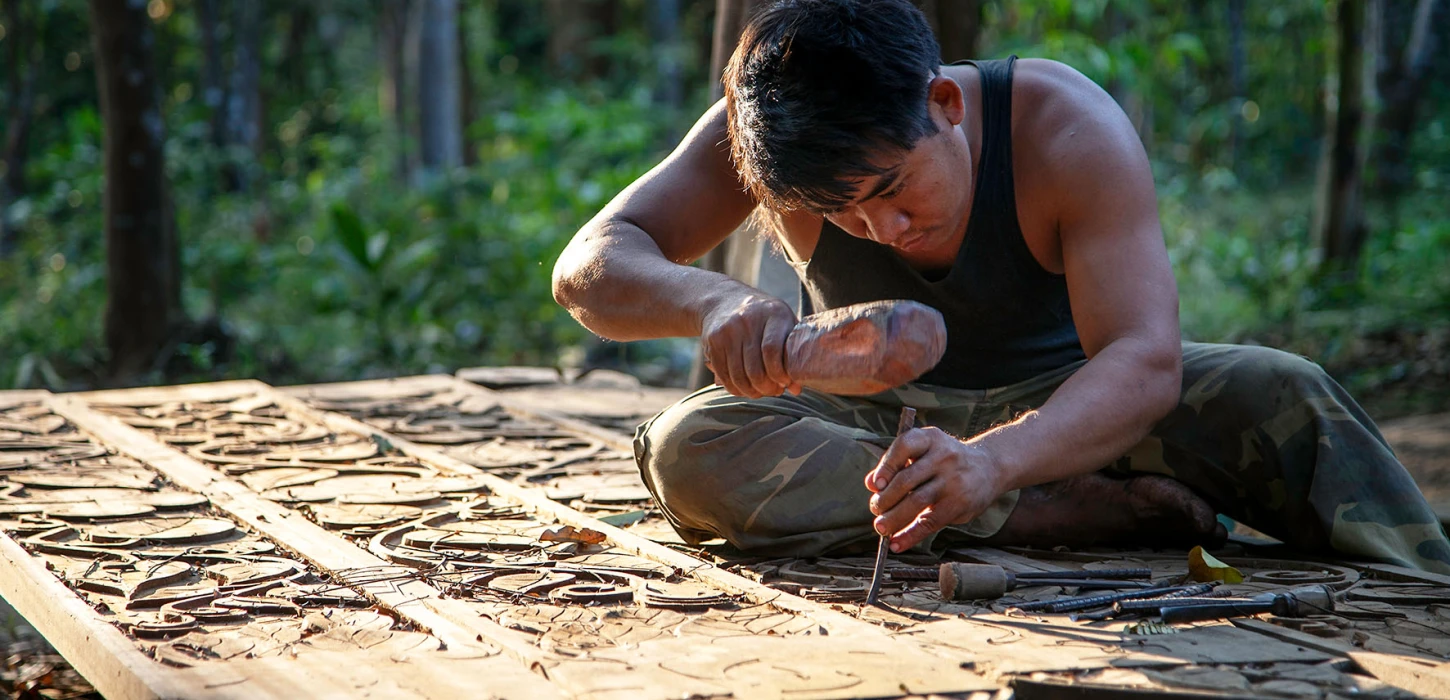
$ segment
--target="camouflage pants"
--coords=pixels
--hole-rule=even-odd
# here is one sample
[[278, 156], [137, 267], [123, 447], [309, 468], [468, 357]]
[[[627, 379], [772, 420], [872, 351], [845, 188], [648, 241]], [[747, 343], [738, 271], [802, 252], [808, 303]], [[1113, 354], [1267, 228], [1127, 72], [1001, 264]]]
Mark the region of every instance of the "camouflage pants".
[[[1450, 544], [1423, 496], [1361, 407], [1314, 363], [1288, 353], [1262, 347], [1184, 343], [1183, 392], [1178, 406], [1143, 441], [1106, 469], [1112, 475], [1162, 474], [1186, 484], [1221, 512], [1305, 551], [1331, 552], [1450, 573]], [[914, 383], [870, 397], [840, 397], [815, 392], [753, 400], [735, 397], [716, 385], [694, 393], [639, 428], [634, 449], [644, 479], [675, 529], [689, 542], [722, 537], [741, 550], [763, 554], [807, 556], [875, 546], [864, 477], [893, 438], [901, 406], [918, 408], [918, 425], [932, 425], [956, 435], [972, 436], [1040, 405], [1083, 364], [1079, 363], [1008, 387], [969, 391]], [[1002, 495], [977, 520], [942, 531], [953, 539], [989, 537], [999, 529], [1017, 505], [1016, 491]]]

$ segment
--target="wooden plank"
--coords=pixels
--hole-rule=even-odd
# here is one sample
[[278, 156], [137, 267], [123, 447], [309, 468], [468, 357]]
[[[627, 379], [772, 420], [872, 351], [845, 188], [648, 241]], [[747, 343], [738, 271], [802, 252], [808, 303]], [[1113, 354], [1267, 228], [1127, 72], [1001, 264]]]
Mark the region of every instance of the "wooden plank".
[[1444, 586], [1450, 586], [1450, 575], [1441, 574], [1388, 564], [1356, 562], [1352, 565], [1369, 573], [1370, 577], [1381, 580], [1406, 582], [1429, 583]]
[[135, 644], [82, 600], [10, 537], [0, 534], [0, 595], [105, 697], [126, 700], [200, 697], [204, 691], [199, 685], [181, 678], [142, 653]]
[[1353, 651], [1348, 655], [1365, 671], [1384, 682], [1425, 697], [1450, 700], [1450, 664], [1433, 662], [1404, 656], [1361, 651]]
[[[337, 574], [368, 568], [396, 568], [391, 564], [312, 523], [301, 514], [261, 498], [244, 485], [227, 478], [194, 459], [176, 451], [113, 418], [94, 411], [85, 405], [87, 394], [55, 395], [49, 401], [51, 409], [113, 448], [147, 464], [181, 486], [208, 497], [213, 505], [282, 545], [324, 571]], [[437, 589], [419, 579], [359, 585], [356, 589], [436, 635], [454, 649], [470, 648], [488, 640], [528, 664], [549, 658], [527, 636], [477, 616], [459, 601], [444, 598]], [[250, 393], [267, 386], [256, 382], [228, 382], [226, 386], [243, 388]], [[125, 390], [126, 396], [156, 394], [155, 390]], [[200, 396], [200, 390], [184, 386], [183, 395]]]
[[[543, 513], [565, 524], [593, 529], [604, 533], [613, 545], [625, 551], [690, 572], [692, 577], [761, 604], [766, 604], [786, 612], [805, 615], [830, 628], [833, 634], [846, 632], [882, 638], [886, 634], [876, 626], [832, 609], [828, 606], [774, 589], [598, 520], [565, 505], [549, 499], [539, 492], [509, 482], [432, 448], [408, 441], [340, 413], [316, 411], [297, 398], [269, 388], [270, 395], [287, 410], [316, 416], [334, 431], [372, 435], [386, 439], [403, 452], [455, 473], [478, 475], [493, 493], [516, 502], [534, 512]], [[417, 378], [419, 387], [442, 387], [446, 381], [460, 391], [488, 397], [513, 410], [505, 395], [450, 377], [437, 375]], [[541, 411], [527, 411], [528, 415], [554, 422], [571, 430], [583, 428], [579, 422]], [[616, 435], [612, 438], [617, 442], [624, 439]]]
[[297, 655], [247, 659], [187, 669], [178, 674], [205, 689], [205, 696], [217, 700], [296, 700], [302, 693], [312, 700], [367, 697], [395, 699], [448, 700], [500, 697], [547, 700], [567, 697], [555, 686], [506, 657], [477, 658], [441, 653], [400, 655], [372, 652], [311, 651]]
[[1237, 627], [1262, 634], [1266, 636], [1303, 647], [1346, 658], [1351, 651], [1360, 651], [1356, 647], [1332, 638], [1319, 637], [1300, 631], [1273, 624], [1257, 618], [1235, 618], [1228, 621]]

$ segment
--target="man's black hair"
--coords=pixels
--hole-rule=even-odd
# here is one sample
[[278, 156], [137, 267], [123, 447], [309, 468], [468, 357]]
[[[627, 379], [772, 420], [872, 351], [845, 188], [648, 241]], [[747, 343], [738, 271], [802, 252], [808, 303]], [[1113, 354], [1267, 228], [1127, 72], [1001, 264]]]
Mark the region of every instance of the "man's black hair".
[[828, 212], [842, 208], [853, 199], [852, 181], [884, 172], [868, 158], [897, 150], [904, 152], [936, 131], [927, 109], [928, 83], [940, 70], [940, 49], [923, 13], [907, 0], [782, 0], [762, 9], [750, 20], [726, 69], [724, 79], [732, 157], [744, 183], [769, 209]]

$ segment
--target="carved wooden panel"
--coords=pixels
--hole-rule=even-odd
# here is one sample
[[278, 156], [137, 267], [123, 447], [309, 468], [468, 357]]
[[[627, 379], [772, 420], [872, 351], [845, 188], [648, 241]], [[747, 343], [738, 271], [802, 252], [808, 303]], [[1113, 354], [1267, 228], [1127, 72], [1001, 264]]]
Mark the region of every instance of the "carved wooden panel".
[[[1011, 604], [1075, 593], [1071, 588], [1024, 585], [994, 603], [943, 602], [931, 577], [932, 558], [892, 556], [882, 607], [861, 605], [873, 561], [863, 557], [727, 561], [700, 549], [671, 550], [634, 468], [626, 436], [555, 415], [446, 376], [274, 389], [253, 381], [68, 395], [0, 394], [0, 526], [53, 569], [85, 624], [97, 623], [119, 643], [97, 653], [131, 675], [111, 693], [119, 697], [183, 696], [291, 697], [298, 688], [325, 687], [338, 696], [461, 697], [481, 690], [512, 697], [882, 697], [995, 689], [1016, 679], [1042, 693], [1066, 683], [1102, 688], [1226, 690], [1242, 696], [1351, 694], [1393, 698], [1397, 690], [1330, 658], [1374, 652], [1371, 673], [1433, 679], [1450, 649], [1450, 578], [1381, 565], [1222, 556], [1248, 577], [1232, 590], [1246, 594], [1306, 583], [1332, 585], [1342, 598], [1336, 614], [1302, 619], [1263, 618], [1152, 630], [1126, 622], [1010, 612]], [[1160, 582], [1186, 574], [1184, 552], [1053, 552], [975, 548], [949, 555], [1024, 572], [1147, 566]], [[10, 540], [0, 540], [0, 551], [11, 570], [0, 573], [0, 590], [25, 594], [49, 589]], [[28, 609], [50, 612], [42, 598], [31, 595]], [[108, 637], [81, 624], [83, 636]]]
[[[681, 555], [646, 557], [639, 549], [616, 546], [614, 529], [587, 519], [566, 522], [515, 493], [503, 493], [502, 474], [556, 493], [570, 466], [623, 461], [615, 448], [565, 427], [508, 413], [477, 394], [459, 395], [448, 413], [437, 410], [435, 395], [394, 394], [320, 406], [345, 409], [391, 431], [385, 436], [349, 429], [302, 408], [262, 385], [234, 384], [182, 388], [171, 395], [135, 391], [87, 394], [89, 408], [125, 424], [245, 485], [256, 496], [288, 508], [397, 567], [379, 576], [425, 582], [484, 618], [531, 640], [537, 653], [515, 651], [574, 693], [611, 695], [614, 688], [644, 687], [632, 697], [677, 697], [699, 687], [699, 678], [671, 668], [679, 640], [810, 638], [853, 629], [870, 633], [870, 641], [830, 638], [811, 647], [825, 649], [872, 643], [911, 657], [911, 646], [896, 644], [870, 627], [822, 607], [816, 616], [769, 599], [781, 594], [762, 588], [744, 594], [695, 575], [709, 564], [695, 559], [680, 567]], [[982, 677], [959, 668], [929, 675], [923, 669], [936, 664], [917, 659], [895, 664], [921, 668], [921, 690], [969, 690], [990, 687]], [[836, 662], [824, 654], [776, 660], [786, 676], [805, 679], [832, 676]], [[717, 681], [748, 695], [787, 693], [787, 685], [750, 674]], [[411, 443], [420, 437], [483, 464], [424, 457]], [[480, 440], [495, 446], [487, 460], [478, 457]], [[800, 697], [822, 697], [805, 684]], [[569, 672], [557, 678], [551, 669], [566, 667]]]
[[[409, 621], [382, 611], [343, 576], [324, 572], [214, 507], [207, 497], [172, 483], [148, 465], [118, 453], [52, 411], [44, 396], [0, 400], [0, 530], [23, 547], [95, 612], [95, 619], [114, 625], [156, 664], [172, 668], [208, 667], [236, 660], [275, 657], [292, 658], [320, 651], [424, 656], [442, 651], [444, 644]], [[149, 695], [156, 687], [116, 686], [104, 672], [97, 688], [114, 696]], [[481, 660], [499, 652], [477, 644], [469, 653]], [[154, 676], [161, 671], [147, 670], [137, 675]]]

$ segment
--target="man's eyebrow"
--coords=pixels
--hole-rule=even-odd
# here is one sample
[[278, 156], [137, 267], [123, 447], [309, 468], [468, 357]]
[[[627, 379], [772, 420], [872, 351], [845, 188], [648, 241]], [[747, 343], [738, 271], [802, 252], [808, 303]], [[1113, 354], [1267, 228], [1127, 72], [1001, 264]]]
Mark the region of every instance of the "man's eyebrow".
[[860, 201], [865, 201], [877, 196], [888, 189], [900, 179], [901, 171], [899, 165], [884, 172], [876, 185], [870, 191], [860, 198]]

